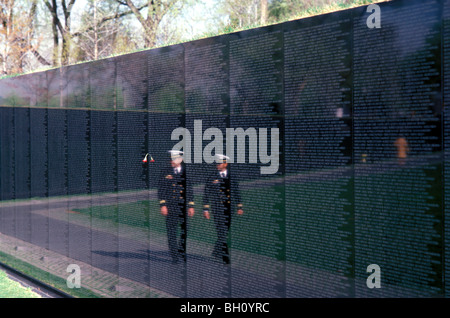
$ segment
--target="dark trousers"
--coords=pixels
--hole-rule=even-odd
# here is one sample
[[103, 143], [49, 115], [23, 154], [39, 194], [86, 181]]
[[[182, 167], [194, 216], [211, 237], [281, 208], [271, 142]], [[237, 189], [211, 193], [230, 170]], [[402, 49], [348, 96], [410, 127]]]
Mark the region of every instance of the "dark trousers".
[[[187, 221], [186, 214], [184, 209], [174, 208], [170, 209], [169, 206], [169, 211], [166, 220], [166, 225], [168, 240], [169, 252], [171, 257], [174, 262], [178, 261], [178, 257], [182, 257], [183, 260], [186, 261], [186, 250], [187, 228]], [[180, 233], [178, 236], [178, 230], [180, 227]]]
[[214, 210], [214, 220], [216, 229], [217, 237], [213, 252], [213, 256], [217, 258], [222, 258], [223, 263], [230, 264], [230, 259], [227, 241], [228, 235], [229, 229], [230, 231], [231, 219], [230, 206], [226, 204]]

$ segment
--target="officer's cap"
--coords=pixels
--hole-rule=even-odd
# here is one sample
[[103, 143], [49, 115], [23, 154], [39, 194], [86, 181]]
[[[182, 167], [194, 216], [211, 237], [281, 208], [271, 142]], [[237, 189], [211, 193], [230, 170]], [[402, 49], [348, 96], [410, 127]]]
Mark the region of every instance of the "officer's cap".
[[215, 156], [216, 160], [214, 160], [218, 163], [227, 163], [230, 158], [227, 156], [220, 154], [216, 154]]
[[171, 156], [171, 160], [181, 159], [183, 158], [183, 154], [185, 154], [181, 151], [175, 150], [170, 150], [169, 152]]

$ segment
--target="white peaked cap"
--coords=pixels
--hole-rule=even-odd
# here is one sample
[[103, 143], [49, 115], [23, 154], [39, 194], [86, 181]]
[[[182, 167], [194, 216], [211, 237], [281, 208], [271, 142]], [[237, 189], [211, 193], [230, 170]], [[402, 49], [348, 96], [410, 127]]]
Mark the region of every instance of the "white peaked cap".
[[220, 162], [225, 163], [231, 158], [225, 155], [220, 154], [216, 154], [215, 156], [217, 160], [217, 162]]
[[182, 155], [185, 154], [181, 151], [175, 150], [170, 150], [169, 152], [171, 155], [171, 159], [174, 160], [180, 158], [182, 158]]

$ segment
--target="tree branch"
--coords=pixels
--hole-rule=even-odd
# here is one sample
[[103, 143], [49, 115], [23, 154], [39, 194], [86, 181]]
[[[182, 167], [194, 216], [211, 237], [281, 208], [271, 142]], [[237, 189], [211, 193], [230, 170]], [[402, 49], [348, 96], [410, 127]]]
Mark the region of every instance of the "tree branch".
[[76, 0], [71, 0], [69, 4], [69, 6], [68, 10], [71, 11], [74, 4]]
[[57, 26], [63, 36], [65, 32], [63, 27], [56, 13], [56, 6], [54, 7], [47, 1], [49, 0], [44, 0], [44, 2], [51, 13], [52, 16], [54, 20], [54, 22]]
[[126, 3], [127, 5], [135, 15], [144, 28], [146, 28], [146, 20], [145, 20], [140, 12], [131, 1], [132, 0], [126, 0]]
[[[102, 18], [99, 22], [98, 21], [97, 27], [101, 26], [103, 24], [108, 21], [120, 18], [133, 13], [131, 10], [129, 11], [123, 12], [114, 14], [114, 15]], [[84, 30], [76, 32], [72, 34], [72, 37], [76, 37], [80, 36], [84, 33], [88, 31], [91, 31], [95, 28], [91, 26], [92, 27], [87, 28]], [[148, 6], [148, 4], [145, 4], [141, 6], [136, 9], [141, 10], [144, 8]]]
[[128, 6], [126, 3], [119, 0], [117, 0], [115, 1], [122, 5]]
[[63, 10], [64, 15], [66, 18], [67, 14], [67, 7], [65, 1], [66, 0], [61, 0], [61, 3]]

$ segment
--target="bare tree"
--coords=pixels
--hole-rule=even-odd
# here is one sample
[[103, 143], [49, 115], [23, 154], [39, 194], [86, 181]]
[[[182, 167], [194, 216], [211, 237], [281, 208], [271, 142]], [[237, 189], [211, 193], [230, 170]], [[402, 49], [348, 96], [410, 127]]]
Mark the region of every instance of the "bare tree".
[[146, 0], [147, 12], [146, 17], [139, 9], [136, 3], [138, 1], [124, 0], [115, 0], [120, 4], [129, 7], [143, 28], [144, 34], [144, 43], [145, 47], [154, 47], [156, 44], [158, 29], [164, 17], [170, 13], [174, 15], [181, 10], [184, 5], [189, 1], [185, 0]]
[[[53, 61], [53, 65], [67, 65], [69, 62], [71, 46], [72, 37], [71, 32], [71, 15], [73, 6], [76, 0], [69, 0], [69, 3], [66, 3], [66, 0], [60, 0], [60, 4], [58, 4], [57, 0], [51, 0], [51, 4], [49, 0], [44, 0], [45, 4], [52, 16], [53, 20], [52, 28], [53, 32], [54, 46]], [[61, 58], [59, 59], [58, 53], [59, 43], [59, 39], [58, 30], [62, 39]], [[60, 19], [59, 11], [62, 11], [62, 16]], [[64, 22], [63, 24], [61, 20]]]
[[[75, 41], [76, 38], [83, 37], [87, 37], [89, 42], [94, 45], [93, 51], [88, 53], [87, 59], [98, 58], [102, 52], [99, 51], [99, 43], [103, 41], [102, 38], [113, 34], [116, 27], [112, 26], [112, 23], [119, 24], [119, 20], [123, 17], [132, 14], [134, 9], [139, 11], [148, 6], [146, 4], [140, 5], [130, 10], [117, 10], [113, 12], [110, 6], [108, 11], [100, 9], [100, 3], [104, 4], [108, 1], [94, 1], [95, 5], [92, 6], [92, 12], [95, 16], [93, 20], [84, 19], [84, 26], [76, 32], [72, 32], [71, 24], [72, 16], [72, 10], [76, 0], [47, 0], [43, 0], [52, 17], [53, 47], [53, 65], [57, 66], [62, 65], [66, 65], [72, 62], [78, 61], [77, 57], [73, 53], [77, 51], [75, 46], [77, 42], [86, 44], [85, 41]], [[87, 44], [81, 50], [87, 51]], [[62, 42], [60, 45], [60, 38]]]
[[108, 7], [102, 6], [99, 0], [90, 0], [88, 9], [82, 18], [83, 29], [73, 35], [74, 39], [76, 36], [78, 46], [81, 51], [82, 59], [95, 60], [112, 54], [114, 50], [115, 39], [120, 29], [119, 17], [109, 19], [109, 17], [113, 17]]
[[[37, 0], [29, 2], [10, 0], [0, 0], [0, 56], [1, 74], [4, 75], [24, 72], [27, 58], [30, 54], [34, 56], [43, 64], [50, 64], [38, 52], [40, 40], [35, 35], [34, 23], [36, 14]], [[27, 11], [27, 15], [22, 13]]]
[[223, 0], [222, 3], [222, 10], [226, 16], [227, 15], [229, 20], [229, 24], [235, 27], [242, 28], [245, 26], [256, 25], [261, 22], [262, 18], [258, 13], [260, 10], [260, 0]]

